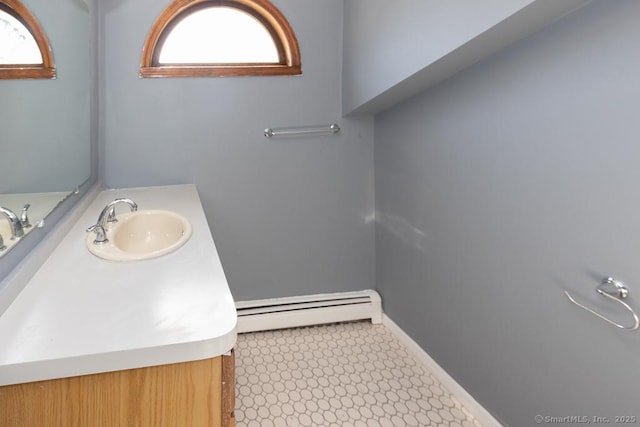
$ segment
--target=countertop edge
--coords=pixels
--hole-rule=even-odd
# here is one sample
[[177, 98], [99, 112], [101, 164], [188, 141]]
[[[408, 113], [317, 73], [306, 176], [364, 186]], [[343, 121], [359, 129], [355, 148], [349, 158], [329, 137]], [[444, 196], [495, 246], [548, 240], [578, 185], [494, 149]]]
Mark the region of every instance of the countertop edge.
[[4, 368], [10, 371], [9, 375], [3, 377], [0, 381], [0, 386], [4, 386], [27, 383], [45, 381], [119, 371], [195, 361], [214, 358], [229, 352], [235, 345], [237, 336], [236, 325], [234, 328], [226, 334], [203, 341], [135, 349], [131, 350], [80, 356], [61, 359], [29, 362], [23, 364], [7, 365]]

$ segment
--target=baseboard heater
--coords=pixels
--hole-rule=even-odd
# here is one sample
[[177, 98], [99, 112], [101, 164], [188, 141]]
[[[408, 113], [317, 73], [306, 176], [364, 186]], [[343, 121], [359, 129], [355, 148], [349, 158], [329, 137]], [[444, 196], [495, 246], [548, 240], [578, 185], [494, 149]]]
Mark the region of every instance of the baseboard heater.
[[301, 296], [236, 302], [238, 321], [237, 332], [240, 333], [305, 326], [357, 320], [371, 319], [374, 324], [382, 322], [382, 312], [381, 299], [378, 293], [372, 290]]

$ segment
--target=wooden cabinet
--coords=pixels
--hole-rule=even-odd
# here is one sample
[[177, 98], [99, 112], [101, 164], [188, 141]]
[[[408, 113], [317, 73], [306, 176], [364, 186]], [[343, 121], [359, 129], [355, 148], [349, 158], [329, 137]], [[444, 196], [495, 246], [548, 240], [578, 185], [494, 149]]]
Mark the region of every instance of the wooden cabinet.
[[234, 415], [235, 393], [234, 353], [203, 360], [90, 375], [5, 386], [0, 387], [0, 426], [7, 427], [187, 427], [233, 427], [235, 423]]

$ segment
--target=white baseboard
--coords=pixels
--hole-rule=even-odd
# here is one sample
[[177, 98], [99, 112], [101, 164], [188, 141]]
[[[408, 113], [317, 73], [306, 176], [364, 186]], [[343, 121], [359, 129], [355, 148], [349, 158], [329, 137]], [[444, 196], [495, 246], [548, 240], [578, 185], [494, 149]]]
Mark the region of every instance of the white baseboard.
[[456, 399], [460, 402], [470, 415], [480, 422], [483, 427], [503, 427], [503, 425], [499, 422], [480, 404], [459, 384], [427, 353], [408, 335], [394, 322], [386, 315], [386, 314], [382, 314], [382, 322], [387, 328], [392, 333], [411, 351], [440, 382], [446, 388], [451, 392]]

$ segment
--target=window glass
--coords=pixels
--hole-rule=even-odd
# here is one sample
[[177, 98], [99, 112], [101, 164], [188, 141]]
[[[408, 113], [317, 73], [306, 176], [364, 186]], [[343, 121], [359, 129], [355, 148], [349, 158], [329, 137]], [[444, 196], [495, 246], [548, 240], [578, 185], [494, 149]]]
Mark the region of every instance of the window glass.
[[168, 34], [162, 46], [159, 56], [158, 64], [176, 64], [183, 63], [190, 64], [257, 63], [279, 63], [279, 58], [277, 49], [272, 37], [263, 24], [250, 14], [238, 9], [227, 7], [208, 7], [197, 11], [188, 15], [177, 23]]
[[173, 0], [156, 20], [150, 29], [143, 47], [140, 65], [139, 77], [215, 77], [297, 75], [302, 74], [300, 51], [294, 32], [284, 15], [268, 0]]
[[43, 60], [38, 46], [36, 41], [28, 29], [17, 19], [5, 11], [0, 9], [0, 64], [42, 64]]

